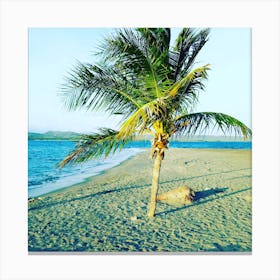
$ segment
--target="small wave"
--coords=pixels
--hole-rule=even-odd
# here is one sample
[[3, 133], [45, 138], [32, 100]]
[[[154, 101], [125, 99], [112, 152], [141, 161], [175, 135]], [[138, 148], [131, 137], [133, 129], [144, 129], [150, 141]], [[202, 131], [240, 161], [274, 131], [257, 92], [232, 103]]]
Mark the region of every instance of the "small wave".
[[[104, 171], [122, 163], [122, 162], [139, 153], [144, 150], [139, 148], [128, 148], [130, 149], [125, 149], [119, 153], [111, 156], [103, 160], [92, 160], [83, 164], [74, 166], [70, 166], [65, 168], [61, 170], [57, 169], [55, 165], [49, 165], [49, 168], [46, 168], [46, 161], [40, 160], [41, 161], [36, 160], [36, 164], [34, 164], [34, 171], [36, 168], [36, 172], [33, 175], [38, 178], [37, 180], [33, 178], [29, 180], [28, 187], [28, 197], [34, 197], [76, 184], [82, 182], [89, 177], [97, 175]], [[44, 162], [40, 169], [38, 166], [40, 162]], [[32, 168], [29, 171], [30, 175], [32, 172]], [[40, 171], [38, 174], [38, 169]]]
[[29, 188], [33, 186], [35, 186], [43, 184], [43, 182], [39, 180], [29, 180], [28, 183]]

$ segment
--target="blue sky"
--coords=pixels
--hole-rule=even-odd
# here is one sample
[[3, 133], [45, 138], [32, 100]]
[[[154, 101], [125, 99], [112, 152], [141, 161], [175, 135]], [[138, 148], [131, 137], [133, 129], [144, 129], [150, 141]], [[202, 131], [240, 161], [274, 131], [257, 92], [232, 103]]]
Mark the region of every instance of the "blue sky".
[[[113, 29], [91, 28], [29, 28], [29, 131], [44, 132], [52, 130], [86, 132], [96, 131], [98, 127], [108, 127], [115, 128], [118, 122], [117, 118], [106, 115], [102, 112], [94, 113], [81, 111], [69, 112], [63, 107], [63, 103], [59, 95], [59, 90], [67, 73], [71, 70], [78, 60], [82, 62], [93, 62], [97, 59], [93, 54], [104, 37], [114, 31]], [[239, 119], [251, 128], [251, 32], [249, 28], [213, 28], [210, 33], [210, 38], [197, 58], [197, 66], [211, 63], [211, 68], [205, 91], [201, 92], [198, 105], [195, 111], [210, 111], [227, 113]], [[180, 29], [172, 29], [174, 38]]]

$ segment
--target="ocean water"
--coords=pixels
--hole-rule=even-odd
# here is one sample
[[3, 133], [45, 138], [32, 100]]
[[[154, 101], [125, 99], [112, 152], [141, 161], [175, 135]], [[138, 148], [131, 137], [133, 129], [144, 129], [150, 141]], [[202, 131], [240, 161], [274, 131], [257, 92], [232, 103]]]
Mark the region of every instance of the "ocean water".
[[[120, 152], [103, 160], [92, 160], [79, 165], [67, 166], [61, 169], [56, 168], [58, 163], [73, 150], [75, 143], [71, 141], [36, 141], [28, 140], [28, 197], [35, 197], [82, 182], [87, 178], [101, 173], [101, 172], [120, 164], [122, 162], [150, 147], [150, 141], [136, 141], [129, 144]], [[251, 142], [183, 142], [175, 141], [170, 143], [170, 147], [185, 148], [214, 148], [235, 149], [251, 149]]]
[[75, 143], [71, 141], [32, 141], [28, 140], [28, 197], [35, 197], [82, 182], [87, 178], [101, 173], [103, 171], [119, 164], [129, 158], [144, 150], [140, 148], [132, 148], [124, 149], [119, 153], [102, 160], [93, 160], [77, 165], [67, 166], [61, 169], [56, 166], [62, 160], [73, 150]]
[[[205, 141], [186, 142], [180, 141], [171, 141], [169, 147], [172, 148], [196, 148], [201, 149], [199, 148], [212, 149], [252, 149], [252, 144], [251, 142], [239, 141]], [[127, 144], [126, 147], [133, 148], [131, 147], [144, 148], [150, 148], [151, 144], [150, 141], [134, 141], [134, 142]]]

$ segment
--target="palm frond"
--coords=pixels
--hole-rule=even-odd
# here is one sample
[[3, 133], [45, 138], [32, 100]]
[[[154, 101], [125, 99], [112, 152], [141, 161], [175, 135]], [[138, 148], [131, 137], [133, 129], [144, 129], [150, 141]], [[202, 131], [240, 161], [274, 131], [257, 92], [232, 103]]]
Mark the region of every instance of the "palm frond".
[[191, 71], [186, 75], [176, 82], [165, 91], [164, 95], [167, 97], [169, 104], [175, 108], [175, 115], [181, 114], [184, 112], [190, 112], [194, 110], [194, 108], [198, 101], [198, 95], [200, 91], [204, 89], [204, 82], [207, 78], [207, 74], [210, 69], [210, 65], [208, 64], [197, 68]]
[[74, 150], [57, 165], [61, 168], [68, 164], [79, 163], [89, 160], [93, 158], [100, 158], [104, 157], [105, 158], [111, 154], [115, 153], [117, 150], [121, 150], [125, 144], [133, 139], [133, 136], [125, 138], [119, 138], [118, 136], [119, 132], [112, 129], [105, 128], [101, 128], [98, 133], [87, 135], [83, 135], [80, 140], [76, 145]]
[[[199, 79], [206, 79], [207, 77], [207, 72], [210, 68], [210, 64], [208, 64], [201, 67], [199, 67], [191, 71], [186, 75], [176, 82], [168, 89], [166, 93], [171, 97], [172, 97], [179, 94], [179, 93], [183, 93], [183, 95], [186, 91], [186, 89], [190, 89], [190, 87], [194, 81], [195, 79], [197, 83], [198, 78]], [[183, 87], [183, 91], [182, 89]]]
[[[134, 30], [130, 29], [121, 29], [114, 35], [106, 40], [101, 48], [101, 52], [105, 61], [110, 61], [111, 65], [121, 65], [121, 70], [125, 73], [132, 73], [143, 81], [148, 81], [147, 77], [150, 77], [148, 86], [151, 90], [149, 91], [151, 99], [161, 97], [161, 88], [159, 85], [168, 78], [168, 65], [163, 64], [164, 56], [160, 50], [164, 47], [168, 57], [168, 48], [167, 44], [170, 34], [164, 29], [162, 32], [154, 31], [153, 37], [150, 29], [140, 29], [142, 28]], [[157, 44], [155, 43], [156, 39], [154, 38], [164, 38], [165, 43], [161, 42], [157, 39]]]
[[170, 51], [169, 57], [169, 61], [170, 65], [173, 70], [173, 78], [175, 82], [182, 76], [189, 72], [194, 62], [196, 57], [201, 49], [205, 44], [208, 40], [210, 29], [203, 29], [198, 31], [193, 28], [184, 28], [180, 33], [177, 38], [173, 51]]
[[178, 134], [192, 135], [198, 133], [204, 134], [209, 129], [213, 130], [216, 128], [220, 129], [224, 134], [227, 133], [238, 135], [242, 135], [245, 139], [251, 136], [253, 131], [244, 124], [240, 121], [233, 117], [226, 114], [221, 113], [209, 112], [200, 112], [196, 113], [188, 114], [179, 116], [175, 119], [174, 124], [175, 129], [173, 133]]
[[145, 131], [150, 129], [157, 120], [165, 120], [167, 117], [167, 103], [165, 102], [165, 98], [158, 98], [148, 103], [147, 103], [140, 108], [135, 111], [131, 116], [124, 121], [119, 130], [119, 137], [127, 137], [132, 134], [137, 132], [138, 135], [142, 135]]
[[130, 81], [128, 77], [125, 77], [114, 68], [100, 67], [96, 65], [78, 63], [75, 69], [66, 77], [66, 81], [61, 90], [61, 95], [65, 105], [70, 110], [75, 110], [83, 108], [93, 111], [94, 110], [103, 109], [114, 114], [115, 112], [130, 113], [136, 108], [140, 106], [137, 101], [139, 94], [136, 89], [134, 83]]
[[169, 52], [170, 46], [171, 32], [170, 28], [138, 28], [137, 30], [141, 33], [143, 37], [145, 37], [148, 43], [148, 46], [150, 54], [154, 57], [154, 60], [157, 60], [158, 64], [157, 70], [161, 67], [165, 65], [165, 67], [169, 67], [168, 62], [169, 64]]

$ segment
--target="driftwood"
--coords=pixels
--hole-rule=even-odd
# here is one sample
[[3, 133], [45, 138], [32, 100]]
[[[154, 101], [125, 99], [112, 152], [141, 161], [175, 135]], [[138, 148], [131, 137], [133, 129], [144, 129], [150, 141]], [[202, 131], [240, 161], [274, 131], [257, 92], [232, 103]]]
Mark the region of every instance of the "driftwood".
[[182, 186], [182, 187], [177, 188], [161, 194], [157, 196], [157, 201], [171, 205], [176, 206], [182, 206], [186, 204], [190, 204], [194, 201], [195, 193], [190, 187], [186, 186]]

